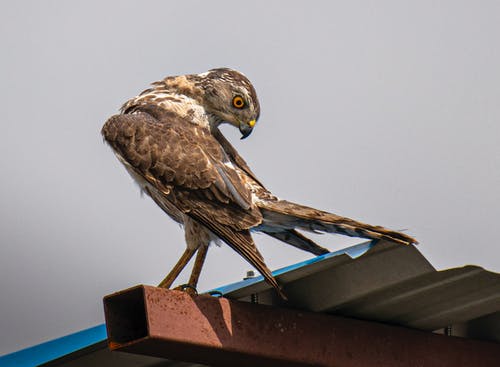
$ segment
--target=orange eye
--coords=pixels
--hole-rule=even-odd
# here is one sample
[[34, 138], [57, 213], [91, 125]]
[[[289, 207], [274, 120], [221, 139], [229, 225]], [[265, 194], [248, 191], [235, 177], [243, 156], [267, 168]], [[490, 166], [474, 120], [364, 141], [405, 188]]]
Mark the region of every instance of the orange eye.
[[241, 96], [235, 96], [232, 101], [233, 108], [234, 107], [239, 109], [243, 109], [241, 108], [245, 107], [245, 102]]

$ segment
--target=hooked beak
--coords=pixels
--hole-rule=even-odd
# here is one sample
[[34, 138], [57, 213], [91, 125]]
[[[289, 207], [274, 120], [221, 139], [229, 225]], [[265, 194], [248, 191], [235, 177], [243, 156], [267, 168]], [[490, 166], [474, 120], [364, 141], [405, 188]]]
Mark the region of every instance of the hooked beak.
[[239, 129], [242, 135], [241, 140], [247, 138], [252, 132], [256, 122], [256, 120], [252, 120], [247, 123], [243, 123], [243, 122], [239, 124]]

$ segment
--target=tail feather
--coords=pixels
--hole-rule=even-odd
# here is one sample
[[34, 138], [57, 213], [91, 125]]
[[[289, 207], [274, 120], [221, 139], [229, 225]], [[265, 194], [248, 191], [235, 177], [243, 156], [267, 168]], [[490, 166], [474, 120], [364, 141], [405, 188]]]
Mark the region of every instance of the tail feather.
[[356, 221], [352, 219], [340, 216], [283, 200], [261, 201], [257, 204], [262, 210], [266, 226], [276, 226], [284, 230], [297, 228], [310, 231], [317, 232], [338, 233], [353, 237], [358, 237], [370, 239], [382, 239], [402, 244], [416, 244], [418, 243], [414, 238], [403, 233], [387, 229], [380, 226], [375, 226]]
[[316, 255], [322, 255], [330, 252], [329, 250], [316, 244], [315, 242], [301, 234], [301, 233], [293, 229], [285, 229], [287, 230], [273, 231], [261, 231], [268, 235], [284, 242], [305, 251], [307, 251]]

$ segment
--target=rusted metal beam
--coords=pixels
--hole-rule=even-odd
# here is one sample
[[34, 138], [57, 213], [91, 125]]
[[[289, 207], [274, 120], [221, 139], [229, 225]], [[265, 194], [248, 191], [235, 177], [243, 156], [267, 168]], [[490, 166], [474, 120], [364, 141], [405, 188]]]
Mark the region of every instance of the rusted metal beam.
[[260, 305], [208, 296], [191, 296], [185, 293], [148, 286], [138, 286], [105, 297], [104, 301], [109, 347], [114, 350], [217, 366], [320, 366], [353, 367], [363, 366], [380, 367], [405, 366], [448, 367], [465, 366], [498, 367], [500, 363], [500, 344], [446, 336], [376, 323], [296, 310]]

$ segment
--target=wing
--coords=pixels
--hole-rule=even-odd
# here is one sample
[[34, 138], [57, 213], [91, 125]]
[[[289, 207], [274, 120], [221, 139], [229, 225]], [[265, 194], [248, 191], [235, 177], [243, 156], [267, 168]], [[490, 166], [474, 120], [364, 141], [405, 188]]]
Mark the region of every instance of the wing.
[[[115, 115], [106, 122], [101, 133], [120, 158], [133, 169], [135, 173], [161, 193], [177, 209], [201, 223], [219, 237], [260, 271], [267, 280], [281, 293], [280, 288], [265, 264], [250, 235], [248, 229], [259, 225], [262, 221], [260, 210], [252, 204], [251, 193], [242, 180], [222, 147], [211, 135], [209, 131], [184, 119], [176, 114], [151, 108], [147, 112], [136, 111], [132, 114]], [[158, 198], [154, 198], [159, 206]]]
[[206, 129], [191, 123], [175, 114], [166, 112], [157, 118], [148, 113], [137, 112], [133, 114], [115, 115], [106, 122], [102, 130], [103, 136], [123, 161], [133, 168], [135, 172], [170, 199], [181, 212], [188, 213], [196, 208], [211, 218], [237, 230], [246, 229], [258, 224], [261, 220], [260, 211], [252, 204], [251, 193], [242, 181], [221, 147]]
[[[242, 172], [248, 176], [245, 180], [247, 186], [260, 201], [265, 200], [278, 200], [270, 191], [268, 191], [252, 171], [246, 162], [237, 151], [217, 128], [212, 133], [215, 138], [220, 144], [235, 166]], [[272, 228], [272, 230], [266, 230], [260, 226], [257, 230], [258, 230], [272, 237], [302, 250], [307, 251], [316, 255], [321, 255], [329, 252], [329, 250], [320, 246], [310, 239], [306, 237], [299, 232], [293, 229], [279, 228]]]
[[220, 144], [224, 150], [231, 160], [233, 162], [244, 172], [259, 185], [264, 188], [263, 184], [259, 181], [255, 174], [253, 173], [248, 165], [245, 160], [241, 157], [237, 151], [223, 135], [217, 127], [212, 133], [215, 138]]

